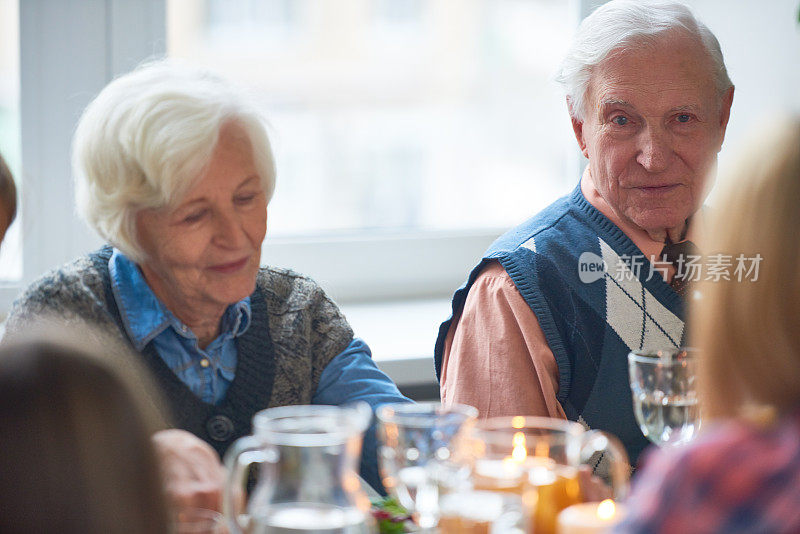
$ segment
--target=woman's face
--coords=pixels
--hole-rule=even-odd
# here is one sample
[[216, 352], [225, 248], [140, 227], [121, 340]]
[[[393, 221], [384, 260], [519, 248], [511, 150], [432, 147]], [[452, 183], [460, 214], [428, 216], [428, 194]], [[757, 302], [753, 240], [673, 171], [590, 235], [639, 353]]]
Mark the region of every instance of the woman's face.
[[146, 209], [137, 214], [136, 223], [139, 241], [147, 257], [140, 266], [149, 285], [170, 310], [183, 320], [200, 315], [221, 313], [228, 306], [253, 293], [260, 260], [261, 244], [265, 236], [267, 220], [267, 202], [253, 158], [252, 148], [244, 129], [232, 122], [221, 129], [218, 143], [204, 174], [176, 208]]

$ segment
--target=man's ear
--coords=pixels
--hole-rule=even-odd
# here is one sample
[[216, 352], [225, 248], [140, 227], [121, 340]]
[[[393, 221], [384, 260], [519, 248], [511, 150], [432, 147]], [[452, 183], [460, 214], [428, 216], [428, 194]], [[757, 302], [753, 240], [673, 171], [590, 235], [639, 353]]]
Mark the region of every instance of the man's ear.
[[720, 116], [720, 133], [719, 144], [717, 150], [719, 152], [723, 143], [727, 126], [729, 121], [731, 108], [734, 94], [734, 88], [732, 85], [723, 96], [721, 105]]
[[582, 129], [583, 129], [583, 122], [578, 120], [574, 117], [571, 117], [572, 126], [577, 141], [582, 152], [584, 156], [588, 159], [588, 152], [586, 144], [584, 140]]
[[584, 156], [588, 159], [588, 153], [584, 139], [583, 132], [583, 127], [584, 123], [576, 118], [573, 109], [573, 103], [570, 97], [566, 96], [566, 101], [571, 121], [574, 134], [581, 150]]

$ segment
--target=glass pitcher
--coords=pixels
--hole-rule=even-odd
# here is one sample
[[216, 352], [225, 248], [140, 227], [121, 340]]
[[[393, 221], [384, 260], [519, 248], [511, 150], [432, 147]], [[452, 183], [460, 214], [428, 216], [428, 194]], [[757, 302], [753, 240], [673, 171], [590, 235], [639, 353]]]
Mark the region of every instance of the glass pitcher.
[[[529, 514], [529, 527], [537, 534], [555, 534], [558, 513], [568, 506], [589, 500], [601, 500], [611, 496], [619, 500], [627, 495], [630, 470], [627, 454], [618, 439], [607, 433], [595, 430], [588, 431], [579, 423], [550, 418], [517, 416], [491, 418], [477, 423], [468, 439], [463, 440], [462, 446], [471, 449], [464, 455], [472, 465], [472, 482], [476, 490], [514, 493], [520, 496]], [[600, 452], [604, 454], [603, 466], [607, 466], [607, 473], [601, 473], [611, 484], [610, 489], [600, 477], [592, 477], [588, 469], [581, 471], [581, 465], [597, 463]]]
[[[253, 420], [253, 435], [240, 438], [231, 446], [225, 456], [225, 463], [229, 473], [224, 495], [225, 514], [233, 526], [248, 534], [286, 534], [291, 533], [358, 534], [375, 532], [375, 525], [370, 513], [370, 503], [357, 474], [363, 435], [371, 420], [372, 411], [365, 402], [341, 407], [315, 405], [289, 406], [266, 409], [256, 414]], [[259, 475], [244, 512], [244, 498], [248, 467], [254, 463], [260, 464]]]

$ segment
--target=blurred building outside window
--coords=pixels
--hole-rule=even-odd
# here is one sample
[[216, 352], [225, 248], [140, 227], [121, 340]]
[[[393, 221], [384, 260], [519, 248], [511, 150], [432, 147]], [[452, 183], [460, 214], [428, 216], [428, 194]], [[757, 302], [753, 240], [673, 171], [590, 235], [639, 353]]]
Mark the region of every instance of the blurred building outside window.
[[502, 231], [526, 218], [570, 190], [579, 179], [572, 167], [577, 159], [563, 97], [550, 80], [574, 30], [576, 16], [563, 0], [168, 0], [167, 54], [203, 64], [253, 90], [269, 122], [278, 171], [277, 190], [271, 206], [268, 239], [316, 236], [373, 236], [435, 232]]

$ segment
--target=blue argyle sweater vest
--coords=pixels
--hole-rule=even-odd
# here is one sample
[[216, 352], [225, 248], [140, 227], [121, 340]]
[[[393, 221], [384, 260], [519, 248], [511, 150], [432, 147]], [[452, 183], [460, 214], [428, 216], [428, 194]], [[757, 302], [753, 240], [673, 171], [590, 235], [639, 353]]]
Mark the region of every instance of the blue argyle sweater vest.
[[452, 303], [453, 316], [441, 325], [435, 349], [436, 374], [440, 378], [444, 342], [453, 317], [460, 314], [470, 287], [487, 263], [494, 260], [500, 262], [536, 316], [555, 358], [559, 372], [558, 399], [569, 419], [583, 422], [591, 428], [609, 431], [621, 439], [634, 465], [647, 443], [635, 420], [628, 378], [627, 354], [632, 350], [648, 347], [670, 347], [682, 344], [684, 335], [684, 303], [623, 232], [585, 199], [579, 185], [570, 195], [557, 201], [532, 218], [498, 238], [488, 249], [463, 286], [456, 291]]

